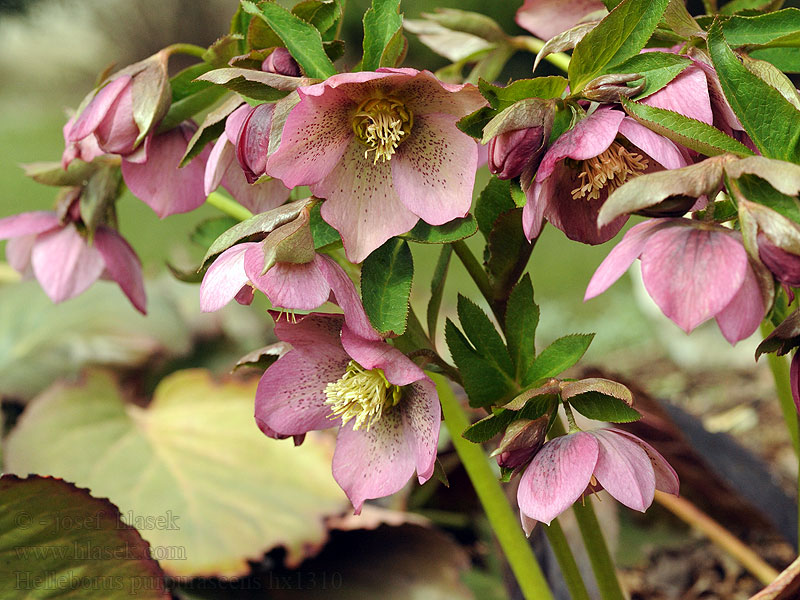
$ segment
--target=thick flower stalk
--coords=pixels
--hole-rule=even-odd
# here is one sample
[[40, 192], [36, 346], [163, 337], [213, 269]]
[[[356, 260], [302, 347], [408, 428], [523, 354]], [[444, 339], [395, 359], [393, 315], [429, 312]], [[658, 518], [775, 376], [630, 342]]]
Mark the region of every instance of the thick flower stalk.
[[466, 215], [470, 208], [478, 153], [475, 142], [456, 128], [456, 121], [486, 103], [473, 85], [445, 85], [427, 71], [382, 68], [375, 72], [346, 73], [332, 76], [322, 83], [297, 89], [300, 100], [287, 117], [279, 147], [268, 159], [265, 172], [282, 180], [287, 187], [309, 185], [314, 195], [326, 199], [321, 211], [323, 219], [340, 232], [348, 260], [357, 264], [391, 237], [409, 231], [420, 219], [432, 225], [439, 225]]
[[314, 314], [298, 318], [295, 322], [277, 319], [274, 331], [280, 340], [291, 345], [292, 349], [267, 369], [260, 381], [256, 395], [255, 419], [263, 431], [273, 437], [300, 436], [312, 430], [339, 427], [332, 467], [334, 477], [352, 502], [355, 513], [359, 514], [365, 500], [390, 495], [401, 489], [416, 471], [419, 482], [424, 483], [433, 475], [441, 414], [435, 386], [422, 370], [398, 350], [381, 340], [365, 339], [352, 331], [342, 315]]

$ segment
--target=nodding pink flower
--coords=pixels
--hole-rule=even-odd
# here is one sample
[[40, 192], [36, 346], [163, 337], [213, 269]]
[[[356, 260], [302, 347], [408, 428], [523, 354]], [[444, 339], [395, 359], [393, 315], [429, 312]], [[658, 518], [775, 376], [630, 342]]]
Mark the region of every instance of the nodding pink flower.
[[284, 186], [280, 180], [273, 179], [260, 183], [255, 183], [257, 176], [251, 182], [235, 159], [237, 145], [243, 126], [251, 112], [256, 109], [246, 105], [242, 105], [231, 113], [226, 119], [224, 132], [220, 136], [211, 151], [205, 168], [204, 191], [207, 196], [221, 184], [241, 204], [254, 213], [260, 213], [278, 207], [288, 199], [290, 190]]
[[[527, 525], [524, 517], [548, 524], [585, 494], [604, 489], [612, 496], [627, 507], [643, 512], [651, 505], [656, 489], [677, 496], [679, 492], [679, 478], [661, 454], [644, 441], [624, 431], [613, 429], [599, 429], [573, 433], [555, 438], [545, 443], [528, 466], [521, 478], [517, 494], [518, 505], [523, 516], [523, 526]], [[530, 534], [528, 522], [526, 532]]]
[[646, 221], [631, 228], [600, 265], [589, 283], [585, 296], [585, 301], [600, 294], [621, 277], [636, 258], [640, 258], [642, 265], [642, 278], [647, 291], [665, 315], [688, 333], [711, 317], [715, 318], [724, 337], [732, 344], [751, 335], [758, 327], [766, 312], [766, 308], [756, 269], [761, 267], [749, 259], [738, 232], [719, 226], [687, 219], [666, 218]]
[[244, 118], [237, 134], [236, 145], [236, 158], [244, 173], [247, 182], [251, 184], [266, 174], [267, 156], [271, 124], [274, 108], [273, 104], [266, 103], [253, 107], [245, 107]]
[[484, 105], [485, 101], [474, 86], [444, 84], [428, 71], [383, 68], [375, 72], [342, 73], [312, 86], [298, 88], [299, 102], [287, 116], [279, 147], [267, 160], [266, 173], [281, 179], [288, 188], [307, 184], [315, 196], [326, 199], [321, 208], [322, 218], [340, 232], [348, 260], [357, 264], [391, 237], [410, 231], [420, 218], [431, 225], [440, 225], [466, 215], [470, 207], [478, 156], [477, 143], [455, 127], [460, 118]]
[[761, 260], [778, 281], [789, 286], [794, 287], [800, 286], [800, 256], [783, 249], [778, 245], [772, 242], [768, 235], [762, 232], [758, 232], [757, 239], [758, 253]]
[[333, 476], [352, 502], [355, 514], [359, 514], [365, 500], [387, 496], [400, 490], [415, 473], [422, 484], [433, 475], [441, 416], [441, 412], [435, 386], [419, 367], [398, 350], [381, 340], [365, 340], [350, 329], [341, 315], [310, 314], [294, 322], [277, 320], [274, 331], [279, 339], [290, 344], [293, 348], [268, 368], [260, 380], [256, 393], [255, 418], [261, 429], [277, 436], [298, 436], [312, 430], [339, 427], [332, 466]]
[[582, 18], [591, 13], [605, 8], [603, 2], [599, 0], [525, 0], [524, 4], [518, 9], [515, 19], [518, 25], [540, 38], [547, 40], [562, 32], [575, 26]]
[[295, 77], [299, 77], [301, 73], [298, 63], [294, 59], [286, 48], [278, 47], [262, 62], [261, 70], [266, 72]]
[[96, 138], [94, 134], [90, 134], [78, 141], [70, 142], [68, 138], [71, 130], [74, 124], [75, 118], [73, 117], [67, 121], [62, 130], [65, 142], [65, 148], [62, 154], [62, 167], [65, 171], [73, 159], [78, 159], [88, 163], [105, 153], [99, 146]]
[[46, 294], [56, 303], [69, 299], [83, 292], [100, 277], [107, 277], [115, 280], [136, 309], [144, 314], [146, 301], [140, 262], [132, 248], [115, 230], [103, 225], [97, 227], [91, 245], [80, 233], [73, 222], [63, 223], [54, 212], [39, 211], [21, 214], [0, 219], [0, 239], [8, 239], [6, 254], [9, 264], [26, 277], [34, 276], [39, 282]]
[[544, 151], [544, 147], [548, 140], [545, 139], [546, 131], [544, 125], [505, 132], [491, 139], [488, 145], [488, 163], [490, 172], [503, 180], [511, 179], [519, 176], [528, 165], [535, 170]]
[[205, 202], [204, 175], [208, 152], [204, 150], [183, 168], [178, 167], [193, 134], [192, 126], [183, 124], [176, 128], [149, 138], [149, 146], [143, 161], [137, 162], [123, 158], [121, 169], [124, 181], [132, 193], [151, 207], [161, 219], [173, 214], [188, 212], [197, 208]]

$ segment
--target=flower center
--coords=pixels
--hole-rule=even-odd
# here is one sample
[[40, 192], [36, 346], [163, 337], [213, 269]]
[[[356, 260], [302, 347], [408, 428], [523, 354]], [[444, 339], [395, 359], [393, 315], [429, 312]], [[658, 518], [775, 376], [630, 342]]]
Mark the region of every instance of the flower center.
[[367, 146], [365, 153], [365, 158], [369, 158], [369, 153], [374, 152], [373, 165], [380, 160], [385, 162], [391, 159], [397, 148], [408, 137], [413, 125], [413, 115], [400, 100], [390, 97], [368, 98], [360, 104], [352, 121], [352, 126], [358, 140]]
[[637, 176], [648, 167], [648, 160], [637, 153], [631, 152], [615, 141], [610, 147], [597, 156], [584, 161], [578, 161], [576, 168], [580, 169], [579, 177], [581, 181], [581, 185], [571, 191], [573, 199], [585, 198], [589, 200], [598, 199], [603, 188], [608, 188], [607, 192], [609, 195], [629, 179]]
[[330, 405], [332, 410], [330, 418], [342, 417], [342, 425], [355, 418], [354, 430], [359, 430], [365, 423], [367, 431], [376, 421], [381, 419], [382, 414], [397, 404], [402, 396], [400, 387], [389, 383], [381, 369], [366, 370], [356, 362], [351, 360], [347, 367], [345, 374], [337, 381], [326, 386], [325, 393], [327, 397], [326, 404]]

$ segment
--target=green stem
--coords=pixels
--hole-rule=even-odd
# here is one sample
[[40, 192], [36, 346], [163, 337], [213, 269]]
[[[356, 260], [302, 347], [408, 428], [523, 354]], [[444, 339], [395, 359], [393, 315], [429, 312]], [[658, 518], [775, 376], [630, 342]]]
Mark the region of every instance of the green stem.
[[[592, 503], [591, 496], [573, 504], [573, 509], [596, 580], [603, 600], [624, 600], [624, 596], [617, 576], [616, 569], [595, 513]], [[550, 431], [551, 438], [565, 434], [565, 430], [560, 418], [555, 418]]]
[[591, 600], [589, 596], [572, 552], [558, 520], [553, 520], [550, 526], [543, 526], [549, 542], [558, 562], [572, 600]]
[[492, 286], [484, 269], [472, 253], [468, 246], [462, 239], [452, 243], [452, 248], [475, 283], [481, 293], [487, 301], [492, 310], [499, 322], [503, 322], [503, 316], [496, 303]]
[[207, 48], [188, 43], [175, 43], [163, 49], [162, 51], [167, 53], [167, 55], [176, 54], [183, 54], [203, 58], [203, 57], [207, 51]]
[[514, 513], [480, 445], [471, 443], [460, 435], [470, 424], [446, 379], [433, 373], [431, 376], [436, 382], [445, 422], [458, 455], [466, 471], [522, 592], [526, 600], [552, 600], [553, 596], [523, 532], [518, 518]]
[[250, 211], [233, 200], [225, 196], [218, 192], [212, 192], [208, 197], [206, 201], [209, 205], [213, 206], [222, 212], [240, 221], [246, 220], [254, 216]]
[[[530, 51], [535, 54], [539, 53], [545, 45], [544, 41], [534, 37], [528, 36], [517, 36], [511, 39], [511, 44], [517, 49]], [[544, 59], [563, 71], [567, 73], [570, 60], [570, 56], [562, 52], [558, 52], [546, 55]]]

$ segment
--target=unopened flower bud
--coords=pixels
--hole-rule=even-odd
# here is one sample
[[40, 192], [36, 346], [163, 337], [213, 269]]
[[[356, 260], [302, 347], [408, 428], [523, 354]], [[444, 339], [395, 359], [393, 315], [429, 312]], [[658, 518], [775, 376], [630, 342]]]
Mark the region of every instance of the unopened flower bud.
[[[543, 125], [529, 128], [504, 132], [491, 139], [488, 145], [488, 156], [490, 172], [503, 180], [511, 179], [520, 175], [527, 164], [538, 163], [543, 153], [545, 142]], [[539, 164], [533, 164], [534, 169]]]
[[498, 447], [491, 456], [496, 457], [498, 465], [502, 468], [514, 469], [525, 464], [530, 461], [544, 444], [548, 420], [546, 416], [534, 420], [518, 419], [509, 425]]
[[[583, 90], [582, 95], [586, 98], [590, 100], [602, 103], [615, 103], [619, 102], [621, 97], [630, 98], [638, 94], [644, 89], [645, 85], [644, 79], [641, 74], [631, 73], [623, 73], [621, 74], [611, 74], [598, 77], [589, 83]], [[631, 87], [626, 84], [637, 80], [641, 80], [640, 84]]]
[[795, 287], [800, 286], [800, 256], [792, 253], [788, 252], [772, 242], [768, 236], [762, 232], [759, 232], [757, 238], [759, 256], [768, 269], [771, 271], [777, 280], [790, 286]]
[[267, 103], [251, 108], [249, 115], [245, 119], [240, 129], [236, 145], [236, 153], [237, 159], [243, 170], [248, 183], [253, 183], [265, 174], [268, 150], [269, 137], [274, 105]]
[[299, 66], [286, 48], [278, 47], [264, 60], [261, 67], [262, 71], [288, 76], [299, 77], [301, 74]]

